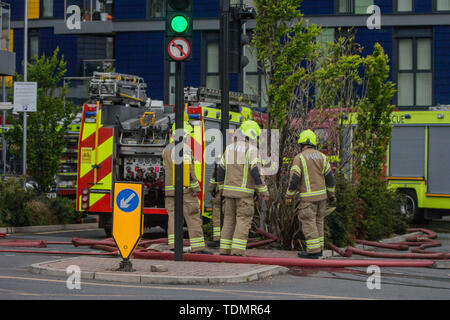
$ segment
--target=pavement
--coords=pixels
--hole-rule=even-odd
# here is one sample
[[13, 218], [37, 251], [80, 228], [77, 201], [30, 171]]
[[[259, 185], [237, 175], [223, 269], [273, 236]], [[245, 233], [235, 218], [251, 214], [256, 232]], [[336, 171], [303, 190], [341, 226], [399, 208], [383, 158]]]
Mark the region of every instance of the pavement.
[[[67, 271], [69, 266], [78, 266], [81, 279], [141, 284], [210, 284], [243, 283], [267, 279], [287, 273], [290, 269], [280, 266], [272, 266], [252, 264], [220, 263], [161, 260], [151, 260], [131, 259], [133, 266], [134, 272], [117, 271], [122, 259], [118, 257], [77, 256], [70, 258], [44, 262], [31, 265], [29, 271], [36, 274], [66, 279], [74, 272]], [[297, 258], [297, 251], [278, 250], [267, 248], [256, 248], [247, 250], [247, 256], [289, 258]], [[403, 242], [408, 236], [421, 234], [416, 232], [383, 240], [383, 242]], [[167, 244], [154, 244], [147, 249], [163, 252], [169, 252]], [[336, 253], [326, 249], [324, 253], [324, 259], [339, 258]], [[440, 261], [440, 267], [449, 268], [448, 261]], [[218, 248], [208, 248], [213, 254], [218, 254]], [[357, 246], [364, 249], [370, 249], [366, 246]]]

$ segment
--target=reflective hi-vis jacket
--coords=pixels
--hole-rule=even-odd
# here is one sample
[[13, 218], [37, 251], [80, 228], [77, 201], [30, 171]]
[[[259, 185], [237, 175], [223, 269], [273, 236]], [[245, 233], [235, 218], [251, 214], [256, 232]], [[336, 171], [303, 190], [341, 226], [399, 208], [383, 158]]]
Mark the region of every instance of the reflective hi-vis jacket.
[[291, 198], [298, 193], [299, 193], [302, 200], [310, 202], [323, 200], [327, 199], [327, 194], [334, 194], [335, 190], [333, 173], [332, 172], [331, 167], [325, 155], [319, 151], [312, 148], [313, 147], [306, 146], [304, 150], [294, 158], [290, 172], [290, 178], [286, 197]]
[[[165, 172], [165, 196], [175, 196], [174, 170], [175, 148], [175, 143], [171, 142], [162, 152], [163, 161]], [[185, 178], [182, 180], [188, 180], [186, 187], [186, 181], [182, 184], [184, 185], [183, 192], [186, 193], [190, 191], [200, 192], [201, 191], [199, 183], [197, 178], [195, 174], [194, 162], [190, 148], [185, 144], [183, 151], [183, 155], [184, 163], [189, 165], [184, 165], [183, 171]], [[190, 173], [188, 177], [185, 176]]]
[[263, 196], [269, 196], [268, 189], [261, 175], [260, 162], [258, 156], [258, 151], [256, 147], [244, 141], [238, 141], [229, 145], [226, 149], [218, 169], [218, 177], [217, 182], [219, 185], [220, 190], [223, 190], [223, 196], [231, 198], [240, 198], [251, 197], [254, 195], [255, 191]]

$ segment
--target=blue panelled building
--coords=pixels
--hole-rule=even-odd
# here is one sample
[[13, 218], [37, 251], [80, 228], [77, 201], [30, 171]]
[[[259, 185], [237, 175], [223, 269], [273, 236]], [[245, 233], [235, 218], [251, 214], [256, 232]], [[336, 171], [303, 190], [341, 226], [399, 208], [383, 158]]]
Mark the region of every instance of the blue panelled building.
[[[163, 100], [170, 105], [174, 102], [174, 65], [165, 60], [164, 35], [165, 22], [164, 17], [165, 0], [29, 0], [29, 58], [43, 54], [50, 55], [57, 46], [68, 62], [68, 77], [77, 80], [91, 76], [94, 70], [111, 71], [142, 76], [147, 83], [150, 98]], [[339, 35], [339, 28], [353, 28], [357, 42], [364, 46], [364, 53], [370, 53], [376, 41], [381, 44], [390, 58], [392, 80], [397, 83], [398, 91], [393, 102], [401, 109], [423, 109], [433, 105], [450, 104], [450, 0], [304, 0], [300, 7], [306, 18], [324, 28], [324, 37], [330, 39]], [[193, 60], [186, 64], [186, 85], [219, 88], [219, 30], [220, 0], [194, 0], [194, 37]], [[23, 54], [24, 0], [1, 0], [11, 5], [11, 23], [13, 47], [16, 54], [16, 71], [22, 71]], [[265, 89], [251, 47], [246, 52], [250, 60], [245, 76], [235, 74], [231, 76], [231, 90], [241, 90], [245, 87], [246, 92], [264, 95]], [[367, 7], [377, 5], [381, 11], [381, 29], [371, 29], [367, 28]], [[81, 29], [68, 29], [72, 16], [71, 5], [76, 5], [81, 8]], [[251, 34], [256, 21], [249, 21], [246, 25], [247, 33]], [[252, 6], [252, 0], [244, 0], [245, 4]]]

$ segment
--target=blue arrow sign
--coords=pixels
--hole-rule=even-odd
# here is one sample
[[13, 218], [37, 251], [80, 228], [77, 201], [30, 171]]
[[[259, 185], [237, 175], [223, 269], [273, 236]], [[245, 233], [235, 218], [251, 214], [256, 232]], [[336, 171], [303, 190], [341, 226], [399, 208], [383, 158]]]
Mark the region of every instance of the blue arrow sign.
[[118, 195], [116, 199], [116, 204], [119, 209], [123, 211], [128, 213], [134, 211], [138, 207], [140, 200], [138, 194], [134, 191], [130, 189], [123, 189]]

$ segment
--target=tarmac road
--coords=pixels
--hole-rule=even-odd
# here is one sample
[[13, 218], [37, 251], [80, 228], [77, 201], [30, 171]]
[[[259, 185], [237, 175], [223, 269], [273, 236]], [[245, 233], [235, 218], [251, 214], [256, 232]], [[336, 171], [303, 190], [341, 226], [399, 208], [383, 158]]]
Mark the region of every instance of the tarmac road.
[[[8, 253], [0, 253], [0, 300], [113, 300], [117, 299], [132, 300], [164, 300], [199, 301], [217, 300], [222, 301], [256, 300], [270, 304], [270, 300], [358, 300], [362, 299], [403, 300], [450, 300], [450, 269], [412, 268], [385, 268], [381, 270], [380, 289], [368, 289], [367, 282], [372, 273], [368, 273], [364, 268], [356, 268], [324, 270], [292, 269], [286, 274], [263, 280], [240, 284], [204, 285], [146, 285], [103, 282], [92, 280], [81, 280], [81, 289], [68, 289], [65, 278], [54, 278], [30, 273], [27, 269], [31, 264], [66, 258], [59, 254], [49, 255]], [[82, 231], [55, 232], [8, 236], [9, 239], [33, 239], [53, 241], [70, 241], [74, 237], [93, 239], [105, 239], [104, 230], [94, 229]], [[444, 243], [440, 250], [450, 252], [450, 233], [439, 233], [438, 239]], [[50, 246], [45, 250], [94, 251], [86, 248], [75, 248], [71, 246]], [[149, 233], [143, 237], [147, 238], [159, 237], [161, 235]]]

